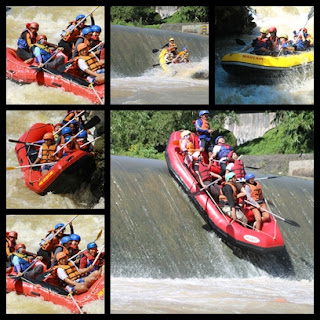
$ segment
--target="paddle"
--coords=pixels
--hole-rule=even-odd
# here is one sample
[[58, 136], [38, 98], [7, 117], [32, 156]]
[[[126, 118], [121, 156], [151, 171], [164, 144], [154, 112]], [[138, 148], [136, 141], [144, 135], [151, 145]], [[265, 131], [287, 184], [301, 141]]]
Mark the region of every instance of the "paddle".
[[[154, 64], [153, 67], [162, 65], [159, 63], [158, 64]], [[173, 63], [171, 62], [166, 62], [167, 65]]]
[[[260, 208], [264, 211], [274, 216], [287, 223], [296, 227], [300, 227], [300, 225], [294, 221], [286, 219], [267, 210], [263, 208]], [[255, 207], [257, 207], [256, 205], [247, 200], [243, 200], [247, 203]]]
[[53, 54], [43, 65], [44, 66], [39, 67], [41, 66], [35, 66], [31, 65], [30, 68], [35, 70], [36, 72], [40, 71], [44, 68], [45, 68], [48, 63], [60, 52], [60, 50], [56, 50]]
[[196, 192], [194, 193], [189, 193], [189, 196], [193, 197], [195, 196], [202, 191], [206, 189], [210, 186], [216, 183], [222, 179], [222, 177], [221, 177], [217, 179], [210, 183], [211, 184], [206, 185], [206, 187], [202, 188]]
[[70, 26], [68, 29], [63, 31], [61, 35], [61, 37], [64, 37], [68, 35], [73, 32], [73, 30], [77, 27], [90, 15], [96, 10], [100, 7], [98, 6], [86, 16], [82, 19], [75, 25]]
[[101, 105], [103, 104], [103, 102], [99, 95], [94, 87], [94, 84], [92, 83], [90, 83], [89, 87], [91, 87], [96, 95]]
[[[45, 165], [43, 163], [41, 164], [34, 164], [21, 166], [11, 167], [6, 167], [7, 172], [9, 170], [11, 170], [23, 168], [29, 168], [39, 166]], [[56, 164], [55, 163], [57, 162], [53, 162], [49, 163], [46, 163], [46, 165]]]
[[155, 53], [163, 49], [152, 49], [152, 52]]
[[84, 109], [83, 111], [78, 114], [77, 114], [69, 121], [62, 127], [57, 131], [52, 134], [54, 135], [58, 133], [64, 128], [72, 121], [77, 117], [81, 116], [85, 111]]
[[94, 140], [86, 142], [86, 143], [80, 146], [80, 148], [82, 148], [87, 145], [101, 138], [102, 137], [98, 137], [94, 139]]
[[27, 142], [19, 141], [21, 140], [8, 139], [9, 142], [20, 143], [27, 145], [40, 146], [42, 145]]
[[31, 269], [38, 261], [40, 259], [36, 258], [34, 260], [27, 269], [23, 271], [21, 275], [19, 276], [10, 275], [10, 277], [16, 280], [21, 280], [21, 277], [23, 277], [25, 273]]
[[105, 245], [103, 245], [99, 251], [99, 252], [94, 261], [92, 264], [94, 266], [97, 260], [101, 254], [103, 249], [104, 249]]
[[303, 33], [303, 30], [306, 26], [311, 17], [313, 17], [314, 13], [314, 7], [313, 5], [308, 14], [307, 20], [303, 28], [299, 31], [297, 39], [299, 39], [299, 36], [302, 31]]
[[72, 291], [67, 295], [71, 297], [73, 301], [80, 313], [80, 314], [84, 314], [84, 313], [76, 301], [73, 296], [73, 292]]
[[255, 178], [255, 181], [263, 180], [267, 179], [271, 179], [278, 178], [281, 176], [271, 176], [267, 177]]
[[62, 227], [54, 234], [50, 233], [45, 239], [41, 239], [41, 241], [39, 245], [41, 246], [45, 245], [51, 241], [57, 234], [66, 228], [66, 226], [70, 224], [73, 220], [79, 216], [80, 215], [77, 215], [74, 217], [67, 223]]

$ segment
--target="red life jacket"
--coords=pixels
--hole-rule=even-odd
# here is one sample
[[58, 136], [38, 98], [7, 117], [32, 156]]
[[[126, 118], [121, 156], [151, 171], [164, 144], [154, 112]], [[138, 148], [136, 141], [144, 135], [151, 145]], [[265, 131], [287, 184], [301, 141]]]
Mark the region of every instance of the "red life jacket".
[[242, 160], [238, 160], [238, 159], [234, 161], [234, 166], [232, 168], [232, 173], [233, 171], [236, 175], [236, 177], [237, 179], [244, 178], [246, 173], [244, 168], [244, 164]]
[[[83, 253], [87, 260], [86, 268], [93, 264], [95, 257], [91, 255], [88, 251], [89, 250], [85, 250]], [[95, 268], [92, 270], [98, 270], [104, 263], [104, 259], [102, 254], [100, 254], [100, 255], [96, 262], [95, 263]]]
[[6, 243], [7, 241], [10, 252], [15, 252], [15, 248], [16, 242], [8, 240], [10, 239], [8, 238], [6, 238]]
[[201, 177], [202, 181], [211, 180], [212, 180], [212, 175], [210, 173], [210, 169], [208, 165], [204, 164], [201, 161], [197, 163], [199, 166], [199, 173]]

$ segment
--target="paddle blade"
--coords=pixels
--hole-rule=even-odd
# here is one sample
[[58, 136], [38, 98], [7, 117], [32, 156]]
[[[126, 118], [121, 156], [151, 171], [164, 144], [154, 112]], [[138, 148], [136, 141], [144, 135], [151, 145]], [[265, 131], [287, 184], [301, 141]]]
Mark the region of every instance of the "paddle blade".
[[98, 241], [102, 234], [102, 228], [97, 236], [96, 240], [94, 242]]
[[313, 6], [310, 11], [308, 15], [308, 21], [314, 14], [314, 6]]
[[84, 126], [84, 130], [90, 129], [91, 128], [97, 124], [101, 122], [101, 119], [97, 116], [95, 116], [87, 122]]
[[301, 228], [300, 227], [300, 226], [297, 222], [290, 220], [287, 219], [283, 220], [283, 221], [293, 226]]
[[155, 53], [159, 51], [159, 49], [152, 49], [152, 52]]
[[17, 169], [15, 168], [17, 167], [6, 167], [7, 172], [9, 170]]

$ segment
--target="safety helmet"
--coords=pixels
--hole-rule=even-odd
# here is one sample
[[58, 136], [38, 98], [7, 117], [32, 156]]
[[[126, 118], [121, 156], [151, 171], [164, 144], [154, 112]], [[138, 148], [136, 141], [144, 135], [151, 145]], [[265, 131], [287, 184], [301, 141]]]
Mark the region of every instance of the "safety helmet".
[[77, 45], [77, 51], [79, 52], [83, 49], [88, 48], [88, 47], [85, 43], [81, 43]]
[[64, 125], [62, 123], [58, 123], [54, 125], [56, 126], [55, 127], [59, 126], [62, 127]]
[[255, 178], [255, 175], [253, 173], [249, 173], [245, 175], [245, 180], [248, 181], [250, 179]]
[[81, 14], [76, 17], [76, 21], [80, 20], [81, 19], [85, 18], [85, 15]]
[[184, 48], [181, 50], [185, 51], [183, 50], [188, 50], [188, 47], [182, 47]]
[[288, 35], [286, 34], [282, 34], [278, 37], [280, 38], [283, 38], [288, 39]]
[[270, 27], [268, 30], [269, 33], [273, 32], [277, 32], [277, 31], [276, 27]]
[[82, 30], [82, 34], [83, 36], [89, 34], [87, 33], [92, 33], [93, 31], [91, 27], [87, 27]]
[[174, 41], [174, 38], [171, 37], [169, 40], [170, 41]]
[[[308, 31], [305, 27], [304, 29], [303, 27], [303, 32], [308, 33]], [[300, 32], [302, 29], [301, 27], [299, 30]]]
[[77, 234], [72, 234], [70, 237], [71, 239], [77, 241], [81, 241], [81, 237]]
[[57, 224], [56, 224], [54, 229], [57, 230], [64, 226], [64, 224], [63, 223], [59, 223]]
[[211, 113], [207, 110], [201, 110], [199, 113], [199, 117], [200, 117], [205, 114], [209, 114]]
[[93, 248], [98, 246], [97, 245], [95, 242], [90, 242], [89, 244], [88, 242], [87, 248], [88, 250]]
[[92, 31], [95, 32], [101, 32], [101, 27], [97, 25], [92, 25], [94, 26], [91, 26]]
[[229, 152], [227, 158], [229, 159], [227, 160], [232, 160], [233, 154], [234, 153], [236, 152], [233, 150]]
[[233, 176], [234, 178], [236, 174], [233, 172], [229, 172], [229, 173], [225, 175], [225, 179], [228, 183], [229, 181], [229, 180], [233, 178]]
[[26, 23], [26, 28], [29, 29], [30, 29], [30, 27], [34, 28], [39, 29], [39, 24], [35, 22], [30, 22], [32, 23]]
[[15, 237], [17, 240], [18, 236], [18, 233], [14, 231], [10, 231], [8, 234], [8, 236]]
[[181, 134], [181, 138], [183, 138], [187, 135], [188, 135], [192, 133], [188, 130], [184, 130]]
[[18, 249], [22, 248], [26, 249], [26, 248], [25, 244], [19, 243], [20, 244], [16, 244], [15, 249], [17, 252], [18, 250]]
[[79, 134], [78, 135], [77, 137], [80, 138], [87, 138], [87, 133], [85, 130], [83, 131]]
[[62, 132], [62, 135], [69, 134], [72, 132], [71, 128], [67, 127], [66, 127], [64, 128], [63, 128], [61, 132]]
[[192, 157], [194, 160], [198, 160], [200, 156], [200, 151], [197, 151], [193, 153]]
[[63, 245], [68, 242], [73, 240], [72, 239], [70, 236], [66, 236], [61, 239], [61, 244]]
[[63, 258], [67, 257], [65, 253], [64, 252], [60, 252], [56, 254], [56, 260], [58, 261]]
[[267, 28], [261, 28], [260, 31], [260, 33], [263, 33], [268, 34], [269, 32]]
[[48, 132], [44, 134], [43, 139], [46, 140], [54, 140], [54, 137], [52, 133], [50, 132]]
[[46, 41], [47, 41], [47, 39], [46, 35], [38, 35], [36, 38], [36, 42], [38, 42], [43, 39]]
[[221, 138], [225, 138], [222, 136], [218, 136], [215, 140], [215, 144], [218, 144], [218, 140]]

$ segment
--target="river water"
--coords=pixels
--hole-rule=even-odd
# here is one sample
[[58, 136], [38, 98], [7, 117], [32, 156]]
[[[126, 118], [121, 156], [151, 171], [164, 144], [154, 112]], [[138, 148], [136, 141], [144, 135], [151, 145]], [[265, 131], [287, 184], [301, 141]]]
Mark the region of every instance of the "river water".
[[[200, 35], [180, 33], [163, 30], [157, 30], [142, 28], [111, 25], [111, 104], [209, 104], [209, 80], [201, 79], [196, 79], [192, 77], [195, 73], [200, 72], [208, 73], [209, 67], [209, 44], [208, 37]], [[168, 42], [170, 37], [174, 37], [179, 51], [186, 45], [189, 49], [191, 64], [172, 65], [172, 74], [164, 72], [160, 66], [152, 67], [153, 64], [159, 63], [158, 57], [160, 52], [153, 53], [151, 49], [156, 49], [161, 47]]]
[[[245, 46], [237, 45], [235, 41], [236, 38], [242, 39], [247, 45], [255, 38], [259, 36], [259, 31], [261, 27], [268, 27], [275, 26], [278, 30], [277, 35], [285, 33], [292, 39], [294, 30], [298, 31], [304, 26], [307, 21], [308, 14], [311, 8], [310, 6], [301, 6], [297, 7], [291, 6], [252, 6], [256, 13], [253, 16], [257, 26], [253, 31], [253, 35], [243, 34], [235, 36], [217, 37], [215, 41], [215, 104], [260, 104], [277, 104], [282, 105], [301, 104], [314, 105], [314, 77], [302, 78], [294, 76], [288, 77], [283, 81], [279, 83], [271, 84], [242, 83], [238, 80], [232, 78], [223, 69], [221, 65], [221, 59], [225, 54], [235, 52], [242, 50]], [[314, 36], [314, 18], [312, 17], [306, 26], [309, 32]]]
[[[158, 313], [162, 314], [215, 313], [295, 313], [306, 314], [314, 312], [314, 186], [312, 180], [283, 177], [261, 181], [265, 197], [269, 200], [270, 210], [279, 215], [299, 223], [300, 228], [278, 221], [286, 247], [284, 251], [263, 255], [243, 251], [224, 242], [213, 232], [208, 232], [204, 221], [190, 200], [170, 175], [164, 161], [115, 156], [111, 156], [111, 313], [140, 313], [147, 314]], [[263, 177], [259, 172], [255, 172], [256, 177]]]
[[[55, 44], [59, 43], [61, 31], [67, 27], [69, 22], [75, 19], [77, 15], [82, 14], [86, 15], [95, 9], [95, 6], [11, 6], [11, 10], [8, 11], [6, 17], [6, 47], [17, 48], [17, 41], [21, 32], [25, 29], [25, 23], [34, 21], [39, 23], [39, 29], [38, 34], [45, 34], [50, 42]], [[7, 79], [6, 82], [6, 100], [7, 104], [93, 104], [90, 100], [77, 96], [72, 93], [63, 91], [62, 89], [51, 88], [40, 86], [34, 83], [22, 85], [15, 83]], [[105, 31], [103, 27], [105, 23], [105, 18], [104, 7], [102, 6], [93, 13], [95, 21], [102, 29], [100, 40], [104, 41], [105, 35]], [[86, 24], [91, 24], [90, 18], [88, 18]]]
[[[35, 215], [29, 214], [27, 215], [6, 215], [6, 230], [18, 232], [18, 243], [24, 243], [28, 251], [36, 253], [39, 247], [39, 243], [42, 237], [46, 236], [48, 230], [52, 229], [57, 223], [68, 223], [75, 215]], [[19, 295], [12, 292], [6, 294], [6, 314], [71, 314], [70, 310], [63, 307], [37, 298]], [[95, 240], [101, 229], [103, 230], [101, 237], [97, 241], [98, 248], [104, 244], [104, 227], [105, 229], [104, 215], [93, 215], [79, 215], [73, 222], [74, 232], [82, 237], [79, 246], [80, 249], [86, 248], [87, 243]], [[87, 305], [82, 309], [89, 314], [104, 314], [104, 300], [98, 300]], [[66, 226], [66, 233], [70, 232], [69, 226]]]
[[[51, 192], [44, 196], [40, 196], [26, 187], [23, 174], [20, 169], [6, 171], [6, 208], [14, 208], [18, 209], [25, 208], [37, 208], [86, 209], [90, 208], [101, 209], [105, 207], [104, 198], [100, 198], [98, 203], [91, 203], [92, 196], [88, 185], [83, 185], [73, 194], [52, 194]], [[66, 111], [57, 110], [47, 111], [6, 111], [6, 167], [19, 166], [14, 149], [16, 144], [8, 141], [8, 139], [18, 140], [20, 136], [34, 124], [38, 122], [47, 123], [58, 123], [65, 117]], [[93, 138], [89, 134], [89, 140]]]

